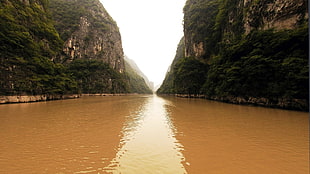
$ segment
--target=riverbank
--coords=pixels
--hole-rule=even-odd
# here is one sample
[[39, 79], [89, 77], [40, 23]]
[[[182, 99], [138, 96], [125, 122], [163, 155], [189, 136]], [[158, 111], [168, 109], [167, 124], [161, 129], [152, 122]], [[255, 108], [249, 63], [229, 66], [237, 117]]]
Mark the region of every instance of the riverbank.
[[205, 99], [218, 101], [228, 103], [246, 105], [251, 105], [267, 107], [284, 109], [302, 111], [309, 111], [309, 104], [307, 100], [303, 99], [293, 99], [277, 98], [271, 99], [265, 98], [247, 97], [236, 97], [232, 96], [220, 97], [212, 97], [204, 95], [191, 95], [179, 94], [175, 94], [176, 97], [189, 98], [201, 98]]
[[39, 102], [46, 101], [57, 100], [72, 99], [79, 98], [85, 96], [116, 96], [135, 95], [139, 95], [135, 93], [131, 94], [120, 93], [114, 94], [105, 93], [103, 94], [80, 94], [62, 95], [23, 95], [5, 96], [0, 96], [0, 104], [22, 103]]
[[69, 99], [73, 99], [81, 97], [81, 95], [77, 94], [72, 94], [70, 95], [24, 95], [6, 96], [0, 96], [0, 104], [18, 103], [22, 103], [37, 102], [43, 101], [58, 100]]
[[138, 95], [136, 94], [132, 94], [120, 93], [112, 94], [108, 93], [104, 93], [102, 94], [83, 94], [80, 96], [118, 96], [133, 95]]

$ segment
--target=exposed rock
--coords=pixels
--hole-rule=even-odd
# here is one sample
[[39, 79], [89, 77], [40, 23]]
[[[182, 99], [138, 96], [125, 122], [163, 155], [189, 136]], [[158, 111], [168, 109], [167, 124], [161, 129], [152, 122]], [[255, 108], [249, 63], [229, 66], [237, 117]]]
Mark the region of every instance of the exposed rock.
[[[308, 33], [308, 3], [304, 0], [193, 0], [187, 0], [184, 9], [184, 55], [182, 60], [194, 59], [207, 66], [196, 66], [185, 69], [179, 69], [178, 73], [171, 71], [179, 67], [187, 67], [186, 61], [174, 61], [170, 68], [162, 85], [156, 93], [162, 94], [175, 94], [179, 97], [187, 97], [204, 98], [238, 104], [246, 104], [309, 111], [308, 73], [309, 69], [307, 62], [309, 56]], [[194, 75], [202, 78], [195, 81]], [[184, 76], [190, 74], [192, 76]], [[195, 84], [194, 88], [191, 84]]]
[[71, 95], [37, 95], [31, 96], [33, 95], [26, 95], [8, 96], [0, 96], [0, 104], [15, 103], [26, 103], [33, 102], [46, 101], [53, 100], [70, 99], [79, 98], [80, 96], [81, 95], [73, 94]]
[[218, 101], [235, 104], [250, 105], [266, 107], [267, 107], [296, 110], [303, 111], [309, 111], [309, 104], [307, 100], [303, 99], [292, 99], [278, 98], [272, 99], [251, 97], [248, 98], [244, 97], [228, 96], [222, 97], [216, 96], [196, 95], [177, 94], [174, 96], [184, 98], [203, 98]]
[[[260, 0], [256, 1], [252, 0], [240, 0], [232, 1], [212, 0], [198, 0], [192, 1], [188, 0], [184, 9], [184, 26], [185, 48], [185, 57], [194, 57], [208, 60], [217, 48], [216, 42], [230, 42], [235, 38], [243, 34], [247, 34], [254, 29], [264, 30], [271, 29], [271, 28], [276, 30], [291, 29], [297, 28], [301, 24], [308, 20], [307, 1], [303, 0]], [[213, 51], [208, 48], [211, 45], [215, 46]], [[195, 19], [195, 22], [187, 19]], [[219, 11], [214, 10], [218, 7]]]
[[[124, 56], [120, 33], [116, 23], [104, 8], [99, 0], [90, 1], [84, 0], [79, 1], [63, 0], [51, 0], [51, 9], [53, 16], [56, 21], [56, 26], [60, 33], [65, 33], [64, 29], [60, 27], [65, 24], [66, 20], [70, 20], [71, 14], [64, 15], [57, 11], [60, 6], [69, 4], [68, 8], [73, 8], [78, 7], [81, 12], [76, 12], [79, 14], [77, 20], [73, 21], [72, 22], [71, 26], [67, 26], [71, 32], [67, 37], [62, 34], [62, 38], [65, 40], [63, 51], [66, 56], [62, 56], [60, 62], [70, 62], [76, 59], [92, 59], [101, 60], [107, 63], [115, 70], [121, 73], [124, 72]], [[61, 13], [70, 13], [76, 9], [70, 9]], [[69, 16], [68, 19], [62, 16]], [[75, 26], [79, 27], [74, 28]]]
[[302, 0], [293, 0], [295, 1], [287, 0], [281, 0], [259, 1], [248, 1], [244, 1], [244, 6], [247, 11], [246, 15], [244, 17], [244, 27], [247, 34], [253, 29], [268, 29], [273, 28], [278, 30], [285, 29], [291, 29], [296, 28], [300, 22], [308, 19], [308, 15], [306, 7], [306, 1]]
[[194, 44], [193, 46], [193, 50], [195, 53], [195, 57], [201, 57], [204, 53], [204, 51], [203, 44], [204, 46], [203, 42], [199, 42], [198, 44]]

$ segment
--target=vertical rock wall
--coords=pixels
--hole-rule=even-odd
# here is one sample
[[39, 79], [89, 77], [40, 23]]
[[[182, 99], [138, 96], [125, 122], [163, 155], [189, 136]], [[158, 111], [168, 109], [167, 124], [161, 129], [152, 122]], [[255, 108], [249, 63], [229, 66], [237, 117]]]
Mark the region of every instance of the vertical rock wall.
[[[56, 27], [59, 30], [63, 30], [59, 25], [65, 25], [67, 19], [62, 16], [69, 16], [69, 18], [75, 15], [78, 18], [67, 28], [71, 28], [67, 38], [63, 38], [65, 42], [63, 49], [65, 56], [62, 56], [60, 61], [68, 63], [76, 59], [92, 59], [101, 60], [107, 63], [115, 70], [121, 73], [124, 72], [124, 56], [120, 33], [116, 23], [104, 8], [99, 0], [92, 0], [94, 1], [86, 0], [75, 1], [67, 0], [50, 0], [52, 14], [56, 22]], [[69, 4], [70, 10], [62, 12], [67, 13], [73, 12], [78, 14], [57, 15], [57, 8], [64, 4]], [[78, 8], [78, 12], [74, 11], [74, 8]], [[56, 7], [55, 4], [59, 4]], [[60, 31], [61, 34], [64, 31]]]
[[[210, 57], [218, 51], [218, 42], [230, 42], [242, 35], [250, 33], [253, 30], [261, 30], [274, 29], [276, 30], [291, 29], [297, 28], [308, 20], [308, 4], [306, 0], [228, 0], [188, 0], [184, 8], [184, 25], [185, 47], [185, 57], [195, 57], [199, 59], [210, 59]], [[213, 50], [209, 48], [213, 46]]]

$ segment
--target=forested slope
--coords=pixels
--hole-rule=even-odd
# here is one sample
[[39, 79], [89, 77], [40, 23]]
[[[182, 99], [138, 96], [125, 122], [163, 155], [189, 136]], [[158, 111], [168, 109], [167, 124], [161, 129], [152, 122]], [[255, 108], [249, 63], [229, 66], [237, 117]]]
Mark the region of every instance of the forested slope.
[[[131, 76], [126, 73], [120, 34], [116, 23], [103, 7], [99, 0], [81, 0], [77, 1], [67, 0], [0, 0], [0, 96], [17, 96], [26, 95], [30, 96], [37, 95], [44, 96], [42, 100], [52, 99], [54, 95], [61, 96], [67, 94], [92, 93], [131, 93], [130, 86], [135, 85], [130, 79]], [[146, 91], [133, 91], [139, 93], [143, 93]]]
[[[131, 64], [134, 63], [133, 60], [129, 60], [127, 57], [125, 60], [125, 64], [126, 74], [128, 78], [129, 84], [129, 89], [130, 93], [139, 93], [148, 94], [152, 94], [153, 92], [148, 85], [144, 78], [139, 74], [141, 72], [137, 72], [137, 70]], [[132, 62], [129, 62], [130, 61]]]
[[55, 26], [64, 42], [60, 56], [57, 58], [57, 62], [63, 63], [68, 69], [68, 71], [77, 82], [79, 91], [81, 93], [125, 93], [129, 92], [129, 83], [124, 74], [125, 69], [124, 64], [124, 56], [121, 41], [121, 37], [116, 23], [104, 8], [99, 0], [81, 0], [77, 1], [69, 0], [50, 0], [49, 10], [51, 11], [52, 17], [55, 22]]
[[44, 0], [25, 1], [15, 0], [1, 0], [0, 13], [0, 58], [1, 62], [0, 67], [0, 88], [1, 86], [0, 95], [6, 95], [29, 94], [33, 95], [40, 94], [70, 93], [76, 91], [76, 82], [71, 79], [69, 75], [65, 73], [65, 69], [63, 65], [52, 62], [57, 56], [57, 55], [62, 49], [63, 42], [54, 27], [49, 12], [47, 14], [48, 2]]
[[[308, 29], [308, 19], [307, 2], [302, 0], [293, 1], [285, 0], [256, 1], [238, 0], [188, 0], [184, 8], [184, 35], [185, 41], [184, 58], [180, 59], [174, 66], [173, 80], [169, 82], [170, 89], [165, 91], [159, 90], [158, 93], [170, 93], [191, 96], [199, 96], [222, 101], [236, 103], [246, 103], [267, 106], [303, 110], [308, 110], [309, 80], [308, 56], [309, 52]], [[168, 84], [164, 81], [163, 87]]]

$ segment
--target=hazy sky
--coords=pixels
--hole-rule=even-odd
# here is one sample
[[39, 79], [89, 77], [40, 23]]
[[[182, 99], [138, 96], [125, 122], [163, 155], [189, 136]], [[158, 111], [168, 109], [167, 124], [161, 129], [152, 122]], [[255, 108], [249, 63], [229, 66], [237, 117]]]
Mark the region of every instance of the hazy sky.
[[100, 0], [107, 11], [117, 23], [120, 30], [124, 52], [129, 58], [134, 60], [144, 74], [152, 81], [157, 85], [161, 84], [165, 76], [166, 72], [172, 61], [175, 55], [176, 49], [179, 41], [183, 35], [183, 28], [182, 24], [183, 18], [183, 9], [186, 0]]

